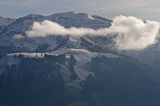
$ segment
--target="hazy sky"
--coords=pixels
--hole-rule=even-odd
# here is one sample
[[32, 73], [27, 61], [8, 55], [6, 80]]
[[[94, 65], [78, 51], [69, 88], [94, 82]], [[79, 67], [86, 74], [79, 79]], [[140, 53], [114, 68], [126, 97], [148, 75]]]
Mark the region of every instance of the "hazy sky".
[[31, 13], [42, 14], [46, 15], [61, 12], [66, 12], [70, 11], [79, 12], [83, 12], [91, 14], [95, 14], [103, 16], [107, 18], [112, 18], [119, 15], [129, 15], [138, 17], [144, 19], [149, 19], [156, 20], [160, 21], [160, 0], [0, 0], [0, 16], [9, 17], [20, 17]]

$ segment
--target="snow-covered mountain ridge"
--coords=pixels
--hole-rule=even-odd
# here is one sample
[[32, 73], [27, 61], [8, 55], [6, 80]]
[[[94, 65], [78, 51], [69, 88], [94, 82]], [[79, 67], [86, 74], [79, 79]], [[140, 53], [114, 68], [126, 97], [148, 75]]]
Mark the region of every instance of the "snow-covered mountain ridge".
[[[141, 51], [122, 51], [118, 50], [113, 47], [114, 43], [113, 36], [91, 36], [87, 35], [79, 38], [73, 37], [69, 35], [63, 36], [54, 35], [50, 36], [33, 38], [27, 38], [25, 34], [26, 31], [31, 29], [34, 22], [41, 22], [45, 20], [55, 21], [66, 28], [90, 28], [94, 30], [101, 28], [106, 28], [111, 27], [112, 21], [96, 15], [89, 15], [85, 13], [79, 13], [67, 12], [65, 13], [59, 13], [47, 16], [32, 14], [17, 19], [12, 22], [5, 25], [0, 32], [0, 101], [0, 105], [5, 106], [78, 106], [149, 106], [159, 106], [160, 89], [160, 76], [158, 68], [160, 63], [160, 57], [158, 48], [158, 44], [150, 47]], [[17, 37], [23, 39], [16, 39], [14, 34], [18, 34]]]
[[[157, 56], [155, 60], [154, 54], [158, 55], [159, 51], [159, 43], [141, 51], [133, 51], [135, 52], [129, 51], [123, 51], [123, 52], [115, 50], [112, 46], [114, 42], [111, 37], [106, 37], [102, 36], [92, 37], [89, 36], [83, 37], [79, 39], [75, 39], [70, 36], [51, 36], [44, 38], [38, 38], [34, 39], [30, 38], [20, 39], [15, 39], [13, 38], [15, 34], [18, 34], [25, 35], [25, 31], [29, 30], [35, 21], [40, 22], [44, 20], [48, 20], [56, 22], [63, 26], [67, 28], [74, 27], [78, 28], [80, 27], [97, 29], [105, 27], [110, 27], [112, 22], [113, 21], [96, 15], [89, 15], [85, 13], [64, 12], [66, 13], [59, 13], [47, 16], [39, 15], [35, 14], [31, 14], [14, 20], [5, 18], [0, 18], [8, 21], [2, 21], [7, 23], [4, 25], [0, 32], [0, 53], [5, 53], [26, 52], [50, 52], [55, 51], [59, 49], [66, 48], [80, 49], [84, 49], [88, 50], [92, 52], [99, 52], [103, 53], [106, 52], [120, 54], [127, 55], [136, 58], [149, 65], [150, 64], [149, 60], [151, 60], [152, 60], [152, 64], [157, 61]], [[148, 60], [144, 59], [147, 57], [147, 59], [149, 55], [149, 58]], [[158, 65], [155, 66], [158, 67]]]

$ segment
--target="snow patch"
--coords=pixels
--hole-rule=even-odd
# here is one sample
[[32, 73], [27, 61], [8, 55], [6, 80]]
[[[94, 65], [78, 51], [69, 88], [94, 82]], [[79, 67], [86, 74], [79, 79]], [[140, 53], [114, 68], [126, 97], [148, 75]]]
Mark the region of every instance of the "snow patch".
[[20, 56], [21, 55], [25, 57], [32, 58], [36, 58], [34, 57], [39, 58], [43, 58], [44, 57], [44, 53], [10, 53], [12, 54], [7, 54], [7, 56], [11, 57], [16, 56]]
[[91, 52], [87, 50], [83, 49], [70, 49], [64, 48], [66, 49], [62, 49], [52, 52], [51, 54], [57, 55], [60, 54], [64, 54], [68, 56], [73, 55], [74, 55], [74, 56], [77, 61], [77, 63], [74, 68], [75, 68], [75, 71], [78, 76], [78, 77], [80, 81], [78, 82], [82, 82], [81, 81], [86, 79], [89, 75], [93, 75], [95, 74], [89, 71], [85, 70], [83, 66], [87, 63], [91, 61], [92, 59], [93, 58], [99, 56], [105, 56], [109, 58], [117, 58], [120, 56], [109, 53], [103, 53]]
[[92, 20], [96, 19], [93, 17], [94, 16], [88, 15], [88, 18]]

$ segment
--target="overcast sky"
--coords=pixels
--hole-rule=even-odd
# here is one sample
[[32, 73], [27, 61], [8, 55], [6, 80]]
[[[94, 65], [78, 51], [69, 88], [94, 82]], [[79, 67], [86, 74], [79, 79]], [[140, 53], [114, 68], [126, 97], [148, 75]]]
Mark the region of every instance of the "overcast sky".
[[82, 12], [91, 14], [95, 14], [106, 17], [111, 19], [116, 16], [123, 15], [135, 16], [143, 19], [147, 19], [156, 20], [160, 21], [160, 0], [0, 0], [0, 16], [9, 17], [19, 17], [24, 16], [31, 13], [38, 14], [42, 14], [47, 15], [56, 13], [61, 12], [67, 12], [72, 11], [77, 12], [75, 13]]

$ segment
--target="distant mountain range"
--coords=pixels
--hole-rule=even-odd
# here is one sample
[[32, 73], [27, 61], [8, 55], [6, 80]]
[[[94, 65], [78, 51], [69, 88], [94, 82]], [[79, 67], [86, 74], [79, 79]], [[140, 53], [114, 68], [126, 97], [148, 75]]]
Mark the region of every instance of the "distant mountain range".
[[110, 37], [96, 36], [98, 37], [85, 36], [78, 39], [73, 38], [69, 35], [65, 36], [50, 36], [43, 38], [34, 38], [14, 39], [14, 34], [20, 34], [25, 37], [25, 31], [29, 30], [35, 21], [40, 22], [47, 20], [54, 21], [67, 28], [74, 27], [80, 27], [97, 29], [111, 26], [112, 20], [107, 19], [96, 15], [90, 15], [83, 13], [66, 12], [64, 13], [59, 13], [47, 16], [32, 14], [16, 19], [4, 18], [0, 17], [0, 105], [5, 106], [159, 106], [160, 104], [159, 100], [160, 96], [160, 54], [159, 44], [154, 45], [141, 51], [123, 51], [115, 50], [112, 46], [114, 43]]

